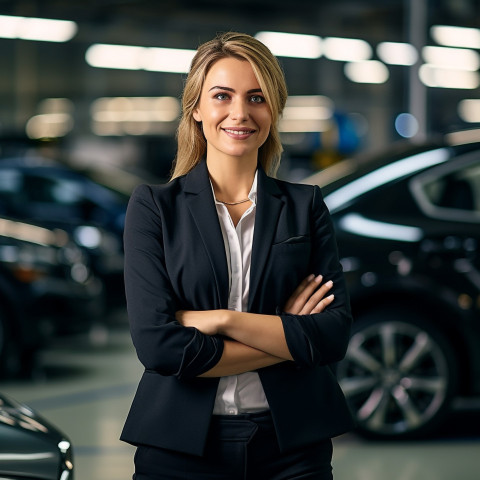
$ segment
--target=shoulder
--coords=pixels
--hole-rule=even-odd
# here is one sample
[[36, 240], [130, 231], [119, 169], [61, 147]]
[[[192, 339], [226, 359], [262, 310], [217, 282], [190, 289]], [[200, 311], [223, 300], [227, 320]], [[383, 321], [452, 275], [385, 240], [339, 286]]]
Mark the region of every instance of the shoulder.
[[271, 177], [269, 177], [281, 193], [288, 198], [292, 199], [294, 201], [305, 201], [309, 202], [316, 201], [318, 197], [320, 200], [322, 196], [319, 186], [306, 184], [290, 182], [290, 181], [276, 179]]
[[130, 202], [135, 202], [147, 204], [151, 204], [151, 203], [159, 205], [165, 203], [170, 203], [176, 199], [183, 190], [184, 177], [178, 177], [169, 182], [162, 184], [141, 184], [136, 187], [131, 195]]

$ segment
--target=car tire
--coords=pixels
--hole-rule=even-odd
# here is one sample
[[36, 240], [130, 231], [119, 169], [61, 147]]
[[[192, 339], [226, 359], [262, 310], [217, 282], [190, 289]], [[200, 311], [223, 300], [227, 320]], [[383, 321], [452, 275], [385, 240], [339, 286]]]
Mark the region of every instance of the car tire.
[[435, 429], [448, 411], [457, 389], [457, 361], [453, 349], [442, 332], [417, 313], [392, 307], [360, 315], [353, 327], [353, 332], [345, 358], [337, 366], [338, 379], [358, 424], [358, 432], [364, 436], [387, 439], [418, 438]]

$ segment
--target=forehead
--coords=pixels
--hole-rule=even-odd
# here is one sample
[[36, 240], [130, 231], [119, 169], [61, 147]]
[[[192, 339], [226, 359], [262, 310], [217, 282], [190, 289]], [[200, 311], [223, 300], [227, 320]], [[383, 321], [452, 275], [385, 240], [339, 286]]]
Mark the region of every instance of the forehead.
[[232, 57], [227, 57], [218, 60], [211, 66], [205, 78], [204, 87], [208, 89], [214, 86], [226, 86], [231, 87], [237, 84], [239, 88], [242, 86], [248, 86], [248, 89], [257, 88], [261, 88], [252, 67], [248, 61], [239, 59]]

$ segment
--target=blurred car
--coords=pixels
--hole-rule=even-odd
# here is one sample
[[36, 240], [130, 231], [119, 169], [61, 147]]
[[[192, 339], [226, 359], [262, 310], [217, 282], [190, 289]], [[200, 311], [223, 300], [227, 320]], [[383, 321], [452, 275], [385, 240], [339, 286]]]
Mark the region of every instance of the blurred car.
[[124, 305], [123, 280], [123, 226], [128, 196], [120, 191], [115, 191], [97, 183], [85, 175], [59, 163], [39, 157], [14, 157], [0, 159], [0, 214], [23, 220], [32, 221], [50, 228], [58, 227], [69, 232], [79, 244], [86, 248], [92, 258], [92, 270], [105, 281], [107, 308]]
[[59, 229], [52, 230], [44, 227], [3, 217], [0, 217], [0, 376], [9, 377], [30, 372], [35, 351], [44, 345], [53, 335], [87, 332], [103, 310], [104, 295], [102, 282], [92, 272], [88, 256], [73, 240], [67, 232]]
[[36, 480], [74, 480], [73, 454], [70, 440], [65, 435], [26, 405], [20, 404], [14, 400], [0, 394], [0, 477], [4, 480], [17, 480], [21, 479]]
[[338, 378], [358, 422], [359, 432], [367, 436], [393, 439], [417, 437], [436, 430], [454, 406], [480, 394], [480, 131], [451, 134], [429, 144], [401, 144], [380, 155], [345, 160], [307, 178], [303, 183], [319, 184], [335, 225], [341, 261], [350, 293], [354, 320], [353, 331], [346, 357], [337, 367]]

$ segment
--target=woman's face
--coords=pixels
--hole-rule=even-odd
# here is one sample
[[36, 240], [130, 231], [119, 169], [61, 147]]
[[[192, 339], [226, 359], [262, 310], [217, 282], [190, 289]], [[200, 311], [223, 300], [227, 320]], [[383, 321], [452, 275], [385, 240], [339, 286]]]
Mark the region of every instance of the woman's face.
[[216, 61], [208, 72], [203, 85], [199, 102], [193, 114], [195, 120], [201, 122], [207, 143], [207, 158], [213, 158], [218, 156], [245, 157], [256, 161], [259, 147], [265, 142], [270, 132], [271, 120], [271, 113], [249, 61], [243, 61], [232, 57], [228, 57]]

